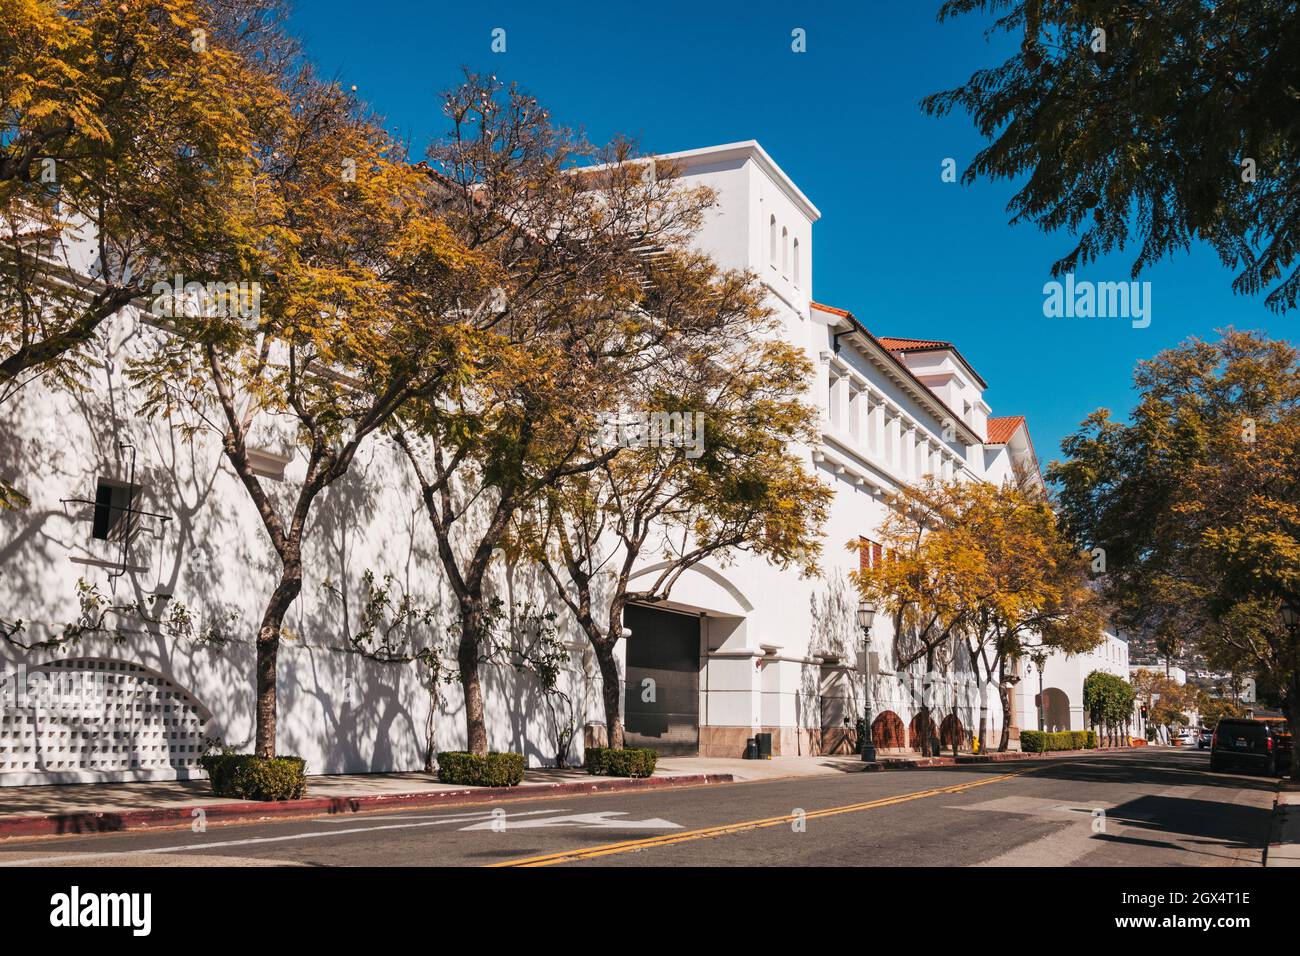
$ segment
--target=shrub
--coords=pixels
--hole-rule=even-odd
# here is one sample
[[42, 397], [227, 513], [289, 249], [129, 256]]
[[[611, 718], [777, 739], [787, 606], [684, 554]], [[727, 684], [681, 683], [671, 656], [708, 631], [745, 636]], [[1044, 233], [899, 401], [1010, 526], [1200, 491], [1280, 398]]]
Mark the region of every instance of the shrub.
[[523, 780], [525, 772], [525, 759], [522, 754], [510, 752], [493, 752], [483, 755], [477, 755], [466, 752], [439, 752], [438, 757], [438, 778], [440, 782], [476, 786], [516, 786]]
[[586, 766], [589, 774], [625, 777], [647, 777], [653, 775], [657, 762], [657, 752], [647, 748], [627, 748], [619, 750], [607, 748], [586, 748]]
[[1071, 731], [1049, 732], [1022, 730], [1020, 735], [1022, 751], [1039, 753], [1049, 751], [1058, 751], [1088, 749], [1094, 749], [1097, 744], [1095, 731]]
[[200, 760], [201, 766], [208, 773], [213, 792], [217, 795], [249, 800], [266, 801], [296, 800], [302, 797], [306, 789], [305, 759], [294, 756], [283, 756], [264, 758], [253, 755], [227, 753], [205, 754]]

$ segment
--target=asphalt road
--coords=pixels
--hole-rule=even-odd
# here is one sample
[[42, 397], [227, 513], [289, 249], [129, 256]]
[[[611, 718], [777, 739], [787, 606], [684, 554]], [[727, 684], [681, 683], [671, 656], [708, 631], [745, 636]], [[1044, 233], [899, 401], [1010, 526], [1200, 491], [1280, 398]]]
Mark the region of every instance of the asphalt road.
[[1120, 754], [879, 773], [860, 773], [673, 790], [531, 799], [446, 809], [325, 816], [294, 821], [214, 826], [199, 834], [186, 829], [0, 842], [0, 866], [351, 866], [475, 866], [500, 864], [638, 866], [758, 865], [1099, 866], [1259, 866], [1266, 841], [1275, 782], [1261, 777], [1209, 773], [1206, 752], [1137, 750]]

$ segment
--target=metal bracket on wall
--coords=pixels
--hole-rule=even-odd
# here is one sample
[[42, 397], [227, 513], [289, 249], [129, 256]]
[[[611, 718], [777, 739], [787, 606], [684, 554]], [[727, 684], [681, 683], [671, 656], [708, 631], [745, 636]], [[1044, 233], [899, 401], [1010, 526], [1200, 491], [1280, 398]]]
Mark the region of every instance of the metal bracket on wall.
[[[129, 453], [129, 460], [127, 486], [127, 504], [125, 508], [108, 504], [109, 513], [118, 512], [126, 516], [122, 533], [119, 540], [118, 561], [108, 574], [110, 593], [115, 593], [117, 579], [125, 574], [129, 564], [130, 547], [135, 537], [138, 518], [152, 518], [164, 523], [172, 520], [172, 516], [142, 510], [135, 507], [137, 487], [135, 482], [136, 460], [136, 450], [133, 444], [125, 442], [118, 442], [119, 453]], [[93, 509], [100, 506], [100, 502], [76, 498], [60, 499], [61, 504], [76, 504], [89, 505]]]

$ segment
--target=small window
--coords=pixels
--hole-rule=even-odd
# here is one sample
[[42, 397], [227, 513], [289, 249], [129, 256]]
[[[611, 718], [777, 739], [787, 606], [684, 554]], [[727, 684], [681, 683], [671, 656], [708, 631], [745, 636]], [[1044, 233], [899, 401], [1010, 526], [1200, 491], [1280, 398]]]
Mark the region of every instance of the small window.
[[789, 273], [788, 231], [784, 226], [781, 231], [781, 265], [782, 275], [788, 277]]
[[777, 233], [775, 216], [771, 215], [769, 221], [769, 251], [770, 263], [774, 268], [777, 263], [777, 255], [778, 251], [777, 240]]
[[881, 544], [865, 536], [859, 536], [860, 573], [879, 566], [883, 558], [883, 549]]
[[793, 284], [799, 288], [801, 278], [800, 247], [799, 241], [797, 238], [793, 240]]
[[92, 526], [92, 537], [101, 540], [120, 540], [129, 527], [132, 504], [129, 485], [109, 479], [99, 478], [97, 484]]

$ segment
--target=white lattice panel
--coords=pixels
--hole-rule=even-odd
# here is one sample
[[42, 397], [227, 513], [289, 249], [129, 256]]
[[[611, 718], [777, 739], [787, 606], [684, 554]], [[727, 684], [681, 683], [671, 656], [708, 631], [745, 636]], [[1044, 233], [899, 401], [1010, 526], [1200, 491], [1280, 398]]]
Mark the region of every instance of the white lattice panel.
[[0, 774], [107, 774], [124, 775], [197, 770], [205, 723], [191, 698], [167, 679], [128, 662], [103, 660], [59, 661], [8, 674], [0, 717]]

